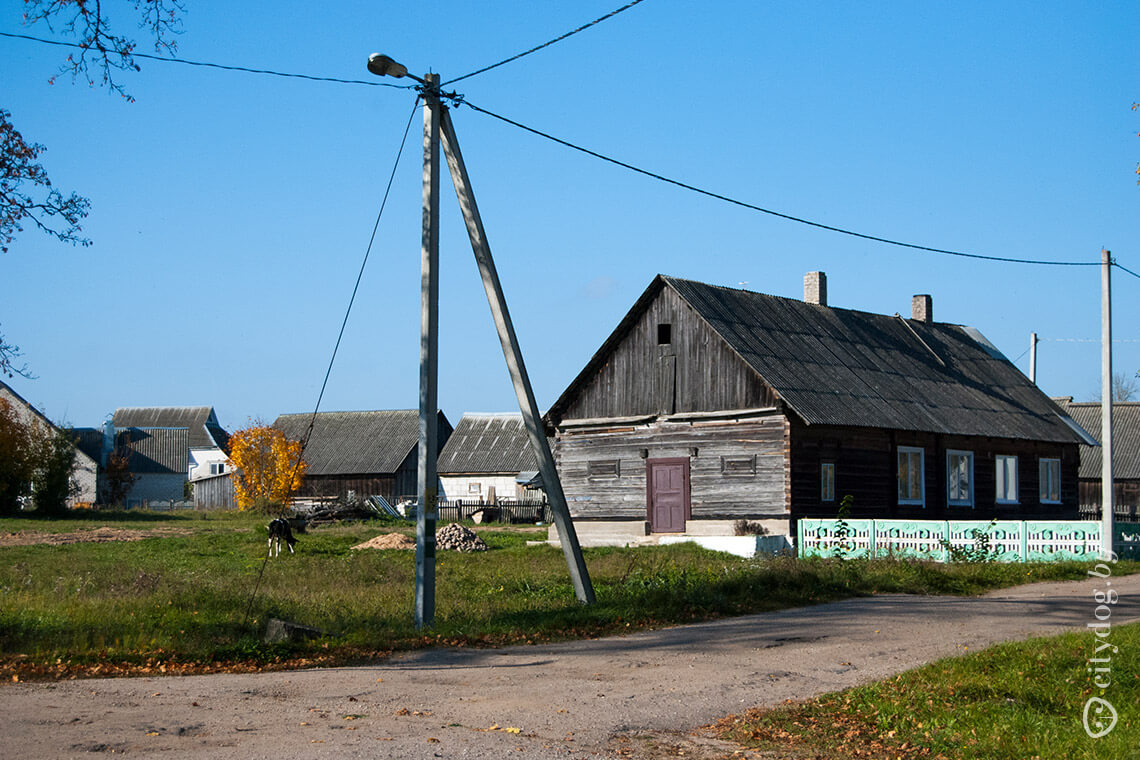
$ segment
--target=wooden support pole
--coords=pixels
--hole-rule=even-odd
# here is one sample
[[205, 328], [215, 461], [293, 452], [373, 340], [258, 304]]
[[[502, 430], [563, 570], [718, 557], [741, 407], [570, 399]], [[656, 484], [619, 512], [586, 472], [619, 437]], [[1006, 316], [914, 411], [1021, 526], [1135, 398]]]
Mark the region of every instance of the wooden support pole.
[[424, 81], [423, 190], [421, 268], [421, 327], [419, 401], [419, 436], [417, 482], [417, 505], [416, 570], [414, 605], [414, 622], [417, 629], [433, 626], [435, 610], [435, 567], [438, 488], [437, 460], [438, 452], [438, 321], [439, 243], [440, 115], [442, 108], [439, 96], [439, 74], [428, 74]]
[[475, 200], [450, 117], [447, 109], [442, 109], [442, 144], [472, 245], [530, 441], [536, 457], [578, 601], [588, 604], [595, 602], [594, 590], [581, 551], [539, 412]]

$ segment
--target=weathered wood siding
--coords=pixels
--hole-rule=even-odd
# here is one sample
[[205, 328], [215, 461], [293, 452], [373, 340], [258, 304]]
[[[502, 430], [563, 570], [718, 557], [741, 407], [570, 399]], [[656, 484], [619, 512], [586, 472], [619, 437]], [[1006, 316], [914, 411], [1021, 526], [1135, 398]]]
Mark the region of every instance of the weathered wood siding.
[[560, 431], [555, 446], [556, 460], [572, 516], [581, 519], [647, 519], [646, 459], [686, 458], [690, 461], [691, 517], [695, 519], [786, 517], [787, 465], [786, 426], [782, 414], [739, 421], [658, 421], [645, 425]]
[[[1140, 506], [1140, 481], [1132, 480], [1114, 480], [1114, 504], [1118, 513], [1125, 507], [1129, 508], [1129, 514], [1135, 514]], [[1079, 482], [1080, 504], [1100, 506], [1102, 502], [1101, 498], [1102, 490], [1100, 480], [1086, 480]]]
[[233, 509], [237, 507], [234, 497], [232, 472], [225, 474], [194, 480], [192, 498], [197, 509]]
[[586, 383], [562, 416], [563, 419], [584, 419], [769, 407], [776, 403], [775, 395], [705, 322], [670, 288], [664, 288], [609, 358]]
[[[791, 508], [794, 516], [835, 517], [841, 499], [848, 494], [854, 497], [852, 517], [964, 519], [1025, 519], [1077, 516], [1079, 455], [1077, 445], [975, 437], [965, 437], [870, 429], [811, 426], [793, 422], [791, 432]], [[898, 504], [897, 453], [899, 445], [924, 449], [925, 506]], [[947, 450], [972, 451], [974, 506], [948, 506]], [[996, 458], [999, 454], [1018, 456], [1018, 504], [998, 504], [996, 498]], [[1061, 459], [1061, 504], [1043, 504], [1039, 497], [1039, 459], [1052, 458]], [[835, 502], [821, 502], [820, 463], [835, 463]]]

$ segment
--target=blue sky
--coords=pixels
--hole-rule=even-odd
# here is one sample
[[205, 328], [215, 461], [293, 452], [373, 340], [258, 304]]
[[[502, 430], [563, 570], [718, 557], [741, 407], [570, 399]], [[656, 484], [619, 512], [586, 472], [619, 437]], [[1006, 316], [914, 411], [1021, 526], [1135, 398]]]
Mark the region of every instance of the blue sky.
[[[1140, 273], [1139, 113], [1129, 107], [1140, 98], [1140, 6], [1135, 3], [687, 3], [648, 0], [564, 42], [454, 86], [473, 104], [621, 160], [749, 203], [834, 226], [927, 246], [1018, 258], [1096, 261], [1103, 246], [1124, 266]], [[121, 77], [135, 104], [65, 76], [47, 84], [67, 54], [59, 48], [0, 37], [1, 102], [20, 131], [49, 148], [40, 158], [56, 185], [91, 197], [90, 248], [74, 248], [27, 230], [0, 259], [0, 327], [39, 378], [9, 383], [56, 421], [97, 426], [118, 406], [213, 404], [226, 427], [312, 410], [415, 95], [406, 90], [267, 77], [142, 60], [142, 72]], [[912, 293], [932, 294], [936, 320], [976, 326], [1025, 372], [1030, 332], [1040, 333], [1038, 382], [1048, 394], [1090, 399], [1099, 389], [1100, 282], [1098, 269], [1023, 266], [961, 259], [887, 246], [787, 222], [659, 183], [566, 149], [462, 107], [452, 115], [541, 407], [555, 401], [657, 272], [799, 299], [804, 271], [827, 271], [832, 306], [908, 315]], [[228, 3], [190, 0], [177, 55], [186, 59], [362, 80], [369, 52], [387, 52], [415, 73], [439, 72], [446, 81], [523, 51], [615, 9], [621, 2]], [[413, 408], [417, 403], [421, 118], [418, 113], [321, 409]], [[518, 409], [446, 170], [442, 214], [440, 405], [455, 423], [463, 412]], [[1140, 280], [1114, 270], [1115, 362], [1121, 372], [1140, 370]], [[64, 39], [44, 27], [20, 25], [20, 2], [0, 5], [0, 30]], [[130, 3], [104, 3], [121, 29], [130, 28]]]

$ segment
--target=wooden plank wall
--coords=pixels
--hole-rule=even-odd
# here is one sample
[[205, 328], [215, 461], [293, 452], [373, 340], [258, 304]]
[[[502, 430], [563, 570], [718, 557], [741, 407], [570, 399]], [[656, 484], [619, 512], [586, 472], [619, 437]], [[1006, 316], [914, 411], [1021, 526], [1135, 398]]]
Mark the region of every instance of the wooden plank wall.
[[646, 459], [682, 457], [690, 460], [692, 519], [714, 519], [786, 517], [787, 460], [784, 416], [776, 414], [744, 421], [658, 422], [643, 425], [559, 432], [555, 448], [556, 461], [572, 515], [576, 518], [615, 519], [646, 519]]
[[[670, 287], [665, 287], [594, 377], [588, 381], [563, 414], [563, 419], [586, 419], [733, 409], [763, 408], [775, 405], [777, 397], [704, 321]], [[662, 345], [658, 325], [669, 325], [669, 342]]]
[[234, 498], [232, 474], [228, 473], [224, 475], [193, 481], [193, 500], [196, 509], [233, 509], [237, 507]]
[[[853, 517], [964, 519], [1047, 519], [1077, 516], [1079, 451], [1076, 445], [976, 437], [944, 436], [927, 433], [850, 428], [811, 426], [792, 424], [791, 468], [791, 508], [794, 516], [835, 517], [841, 497], [849, 494], [854, 497]], [[925, 507], [897, 504], [897, 450], [900, 445], [924, 448]], [[972, 451], [974, 456], [974, 507], [948, 507], [946, 450]], [[996, 503], [995, 455], [1017, 455], [1019, 504], [1011, 505]], [[1061, 504], [1041, 504], [1039, 498], [1039, 458], [1061, 459]], [[820, 461], [836, 463], [836, 502], [827, 504], [820, 500]]]

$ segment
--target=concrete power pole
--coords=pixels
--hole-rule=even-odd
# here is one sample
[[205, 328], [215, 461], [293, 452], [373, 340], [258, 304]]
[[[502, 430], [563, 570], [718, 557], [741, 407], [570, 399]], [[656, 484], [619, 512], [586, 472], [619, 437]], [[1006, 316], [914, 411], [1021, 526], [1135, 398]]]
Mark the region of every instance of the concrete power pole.
[[438, 324], [439, 244], [440, 114], [442, 106], [439, 97], [439, 75], [429, 73], [424, 80], [423, 197], [421, 264], [421, 327], [419, 405], [419, 434], [417, 486], [416, 580], [414, 602], [414, 621], [417, 629], [432, 626], [435, 610], [435, 567], [438, 488], [437, 458], [438, 454]]
[[1037, 356], [1037, 346], [1039, 341], [1037, 332], [1031, 333], [1030, 348], [1030, 369], [1029, 378], [1032, 383], [1036, 384]]
[[1102, 399], [1101, 432], [1102, 460], [1102, 554], [1105, 559], [1112, 558], [1114, 534], [1113, 418], [1113, 389], [1111, 299], [1111, 271], [1112, 263], [1110, 251], [1101, 250], [1102, 275]]
[[435, 599], [436, 526], [438, 515], [438, 404], [437, 389], [438, 359], [439, 209], [440, 149], [444, 149], [499, 336], [525, 424], [538, 463], [577, 598], [584, 603], [594, 603], [595, 596], [537, 406], [459, 148], [446, 106], [442, 105], [439, 74], [428, 74], [422, 79], [408, 73], [406, 67], [381, 54], [371, 54], [367, 65], [370, 72], [379, 76], [408, 77], [421, 83], [420, 91], [425, 101], [423, 149], [423, 201], [422, 234], [420, 390], [417, 505], [416, 581], [414, 599], [414, 623], [419, 630], [434, 623]]

